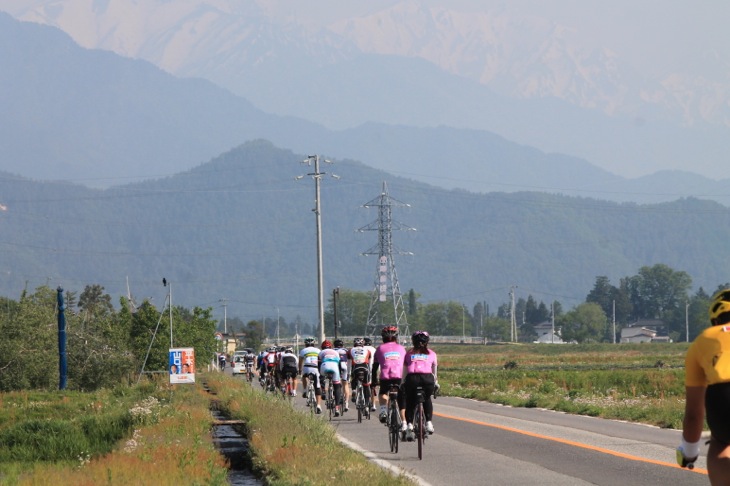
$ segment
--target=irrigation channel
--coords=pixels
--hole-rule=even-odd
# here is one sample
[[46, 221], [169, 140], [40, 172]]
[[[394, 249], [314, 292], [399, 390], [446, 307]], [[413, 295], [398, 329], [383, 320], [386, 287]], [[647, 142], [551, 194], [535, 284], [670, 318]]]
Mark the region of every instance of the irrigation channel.
[[228, 482], [233, 486], [261, 486], [263, 483], [255, 477], [250, 468], [250, 461], [248, 449], [248, 440], [240, 433], [236, 430], [235, 425], [225, 423], [227, 418], [219, 411], [213, 410], [212, 413], [215, 422], [213, 426], [213, 440], [214, 444], [221, 454], [227, 458], [229, 465]]
[[[250, 456], [248, 448], [248, 439], [235, 428], [241, 426], [238, 421], [232, 421], [217, 409], [215, 398], [211, 402], [211, 413], [214, 421], [212, 430], [213, 442], [215, 446], [228, 461], [229, 467], [227, 478], [231, 486], [262, 486], [263, 482], [256, 478], [250, 467]], [[203, 388], [213, 395], [205, 383]]]

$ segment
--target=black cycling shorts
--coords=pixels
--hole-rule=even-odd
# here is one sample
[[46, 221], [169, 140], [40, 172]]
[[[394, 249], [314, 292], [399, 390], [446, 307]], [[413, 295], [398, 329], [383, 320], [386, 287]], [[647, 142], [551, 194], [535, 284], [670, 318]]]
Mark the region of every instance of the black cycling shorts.
[[730, 383], [717, 383], [719, 384], [708, 385], [705, 398], [706, 418], [712, 437], [726, 445], [730, 444], [730, 420], [728, 416], [728, 410], [730, 410]]

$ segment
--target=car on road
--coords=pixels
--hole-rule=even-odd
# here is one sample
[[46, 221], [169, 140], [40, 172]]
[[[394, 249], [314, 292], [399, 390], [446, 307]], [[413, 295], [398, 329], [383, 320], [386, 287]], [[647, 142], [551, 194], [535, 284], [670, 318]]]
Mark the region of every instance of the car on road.
[[246, 374], [246, 368], [243, 354], [238, 355], [234, 355], [232, 365], [232, 373], [234, 376], [238, 374]]

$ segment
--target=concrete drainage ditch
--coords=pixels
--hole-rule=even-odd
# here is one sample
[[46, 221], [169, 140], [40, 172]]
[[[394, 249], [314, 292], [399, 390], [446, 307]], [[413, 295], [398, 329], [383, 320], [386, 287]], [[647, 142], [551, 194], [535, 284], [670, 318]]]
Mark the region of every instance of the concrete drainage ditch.
[[[216, 401], [212, 399], [211, 408], [213, 422], [212, 433], [214, 445], [229, 462], [228, 483], [233, 486], [262, 486], [263, 482], [256, 478], [251, 469], [248, 441], [244, 434], [239, 431], [242, 425], [242, 421], [231, 420], [216, 408]], [[204, 389], [212, 394], [205, 384]]]

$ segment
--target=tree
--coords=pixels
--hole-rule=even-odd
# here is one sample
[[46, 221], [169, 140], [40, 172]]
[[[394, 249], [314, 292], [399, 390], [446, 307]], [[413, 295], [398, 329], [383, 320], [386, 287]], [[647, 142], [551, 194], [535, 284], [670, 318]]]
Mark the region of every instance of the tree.
[[567, 313], [559, 319], [560, 330], [560, 335], [563, 340], [569, 342], [574, 341], [578, 343], [593, 342], [597, 342], [601, 340], [604, 333], [607, 322], [606, 315], [598, 304], [590, 302], [581, 304], [571, 311]]
[[80, 310], [88, 315], [105, 314], [113, 313], [114, 309], [111, 303], [111, 297], [107, 294], [104, 293], [104, 287], [95, 283], [94, 285], [87, 285], [79, 298], [78, 306]]
[[657, 264], [651, 267], [645, 266], [639, 270], [639, 274], [631, 278], [628, 284], [635, 317], [639, 318], [660, 319], [665, 317], [665, 313], [679, 310], [688, 300], [688, 294], [692, 281], [690, 276], [685, 271], [676, 271], [663, 264]]
[[[339, 297], [337, 303], [337, 318], [340, 324], [338, 331], [338, 335], [361, 335], [364, 331], [365, 325], [367, 321], [371, 295], [371, 293], [341, 288], [338, 293]], [[334, 329], [334, 306], [331, 297], [325, 312], [325, 334], [329, 335], [333, 335]], [[380, 315], [393, 315], [392, 302], [381, 305], [383, 306], [379, 308]], [[389, 314], [386, 312], [390, 310]]]
[[251, 320], [246, 324], [245, 331], [246, 336], [245, 339], [245, 343], [246, 347], [249, 347], [254, 349], [258, 349], [264, 341], [265, 335], [263, 330], [263, 326], [261, 322], [256, 320]]
[[586, 302], [592, 302], [598, 304], [607, 316], [613, 316], [615, 311], [615, 315], [617, 322], [626, 323], [630, 318], [632, 306], [629, 294], [628, 279], [621, 279], [619, 288], [611, 285], [607, 276], [598, 276], [593, 288], [586, 297]]
[[408, 293], [408, 315], [412, 316], [416, 315], [418, 309], [417, 300], [417, 295], [414, 289], [410, 289]]

